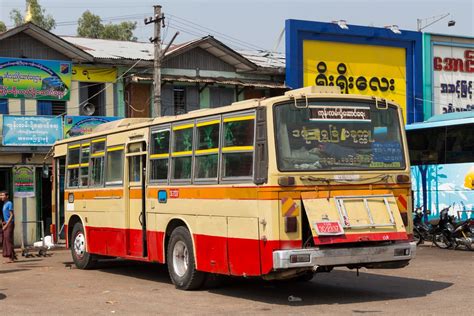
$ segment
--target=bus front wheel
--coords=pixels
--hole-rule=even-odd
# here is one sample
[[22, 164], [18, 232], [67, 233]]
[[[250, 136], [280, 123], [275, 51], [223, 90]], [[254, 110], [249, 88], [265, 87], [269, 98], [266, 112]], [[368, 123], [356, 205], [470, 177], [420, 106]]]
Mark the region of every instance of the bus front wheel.
[[192, 239], [188, 229], [182, 226], [180, 226], [172, 231], [167, 250], [167, 262], [170, 278], [177, 289], [186, 290], [194, 290], [200, 288], [203, 284], [205, 280], [205, 273], [196, 270], [196, 265], [194, 257], [194, 253]]
[[94, 267], [96, 263], [94, 256], [86, 251], [86, 243], [85, 232], [82, 223], [79, 222], [74, 225], [71, 237], [71, 247], [70, 245], [73, 260], [77, 268], [82, 269], [90, 269]]

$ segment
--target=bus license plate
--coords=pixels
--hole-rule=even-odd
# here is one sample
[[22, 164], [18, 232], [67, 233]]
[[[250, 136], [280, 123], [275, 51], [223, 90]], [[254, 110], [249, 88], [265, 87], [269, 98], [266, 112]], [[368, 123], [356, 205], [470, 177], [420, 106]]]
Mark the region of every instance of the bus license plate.
[[337, 221], [324, 221], [322, 222], [315, 222], [315, 227], [317, 234], [321, 236], [328, 235], [340, 235], [344, 234], [344, 232], [341, 224]]

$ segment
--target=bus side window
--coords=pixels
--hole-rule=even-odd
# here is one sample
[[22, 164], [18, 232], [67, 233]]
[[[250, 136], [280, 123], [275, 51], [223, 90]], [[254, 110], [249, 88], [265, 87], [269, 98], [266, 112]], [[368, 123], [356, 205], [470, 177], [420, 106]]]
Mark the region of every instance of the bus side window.
[[80, 187], [86, 187], [88, 186], [89, 174], [89, 165], [90, 147], [90, 143], [84, 143], [81, 145], [81, 149], [80, 170]]
[[150, 164], [151, 168], [150, 175], [150, 181], [155, 182], [166, 182], [168, 177], [169, 163], [170, 136], [170, 129], [162, 130], [152, 131], [151, 136], [151, 141]]
[[104, 182], [104, 177], [105, 155], [105, 138], [101, 139], [92, 140], [91, 145], [91, 149], [90, 168], [91, 172], [90, 179], [90, 186], [96, 187], [103, 186]]
[[107, 148], [106, 171], [106, 185], [121, 185], [123, 182], [124, 158], [124, 146], [113, 146]]
[[210, 181], [217, 182], [218, 174], [219, 141], [220, 137], [220, 117], [203, 122], [198, 122], [196, 125], [196, 139], [195, 152], [194, 179], [208, 182]]
[[222, 148], [222, 178], [251, 178], [253, 175], [254, 139], [255, 135], [255, 114], [253, 113], [238, 116], [228, 117], [224, 118]]
[[469, 125], [455, 125], [447, 127], [446, 148], [446, 163], [457, 163], [474, 162], [474, 141], [473, 124]]
[[68, 148], [67, 169], [67, 187], [71, 188], [72, 187], [78, 187], [79, 185], [79, 178], [80, 156], [80, 144], [75, 144], [77, 145], [73, 145]]
[[172, 157], [172, 167], [171, 180], [179, 180], [175, 182], [191, 182], [192, 165], [193, 143], [193, 130], [194, 124], [192, 123], [188, 124], [177, 125], [173, 126], [173, 134]]

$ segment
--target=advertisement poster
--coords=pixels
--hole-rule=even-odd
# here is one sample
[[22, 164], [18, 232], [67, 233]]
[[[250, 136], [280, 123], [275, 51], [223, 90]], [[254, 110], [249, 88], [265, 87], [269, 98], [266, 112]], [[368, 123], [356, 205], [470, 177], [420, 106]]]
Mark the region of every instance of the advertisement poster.
[[407, 83], [406, 78], [406, 53], [404, 48], [355, 44], [309, 40], [304, 40], [303, 45], [303, 86], [315, 85], [320, 86], [339, 86], [344, 94], [352, 94], [373, 95], [391, 100], [400, 105], [406, 118]]
[[62, 139], [62, 119], [48, 116], [17, 116], [3, 115], [3, 139], [2, 144], [5, 146], [49, 146], [54, 144], [58, 140]]
[[101, 68], [86, 66], [73, 66], [72, 73], [72, 78], [74, 81], [87, 82], [115, 82], [117, 77], [117, 72], [115, 68]]
[[474, 49], [470, 48], [435, 45], [433, 49], [433, 114], [442, 114], [454, 112], [469, 111], [474, 111], [474, 101], [473, 97], [474, 87]]
[[20, 198], [35, 197], [35, 167], [31, 166], [13, 166], [13, 179], [14, 193], [14, 197]]
[[72, 66], [70, 62], [66, 61], [37, 60], [27, 59], [0, 58], [0, 98], [34, 99], [39, 100], [53, 100], [68, 101], [70, 97], [70, 92], [72, 73]]
[[97, 126], [101, 124], [121, 119], [121, 117], [114, 117], [92, 116], [65, 116], [64, 121], [64, 138], [74, 137], [77, 136], [84, 135], [92, 133]]

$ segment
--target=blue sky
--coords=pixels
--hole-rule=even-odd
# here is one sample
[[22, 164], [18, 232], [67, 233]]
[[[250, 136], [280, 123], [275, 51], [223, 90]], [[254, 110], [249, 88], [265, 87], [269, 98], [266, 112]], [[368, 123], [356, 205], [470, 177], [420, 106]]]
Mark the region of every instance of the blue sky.
[[[141, 0], [130, 1], [120, 0], [113, 1], [109, 0], [96, 1], [88, 0], [75, 1], [69, 0], [38, 0], [48, 13], [53, 15], [58, 25], [53, 32], [59, 35], [76, 35], [77, 20], [86, 9], [102, 17], [105, 23], [127, 20], [138, 21], [138, 26], [134, 34], [142, 41], [146, 41], [152, 34], [153, 30], [152, 26], [145, 26], [142, 19], [152, 14], [154, 4], [161, 3], [169, 25], [163, 32], [165, 42], [170, 40], [173, 34], [179, 29], [180, 34], [175, 42], [181, 42], [210, 34], [234, 48], [241, 49], [256, 49], [273, 50], [277, 43], [279, 35], [284, 27], [284, 21], [289, 18], [327, 22], [334, 20], [344, 19], [350, 24], [381, 27], [394, 24], [398, 25], [401, 29], [416, 30], [417, 20], [448, 13], [452, 15], [423, 30], [427, 32], [467, 36], [474, 37], [474, 0], [394, 0], [390, 1], [384, 0], [356, 0], [352, 1], [344, 0], [323, 1], [315, 0], [252, 0], [229, 1], [205, 0], [163, 0], [159, 1]], [[0, 19], [10, 26], [9, 12], [15, 8], [24, 10], [25, 0], [0, 0]], [[453, 18], [456, 22], [455, 27], [447, 27], [447, 21]], [[278, 51], [284, 51], [283, 40], [277, 48]]]

